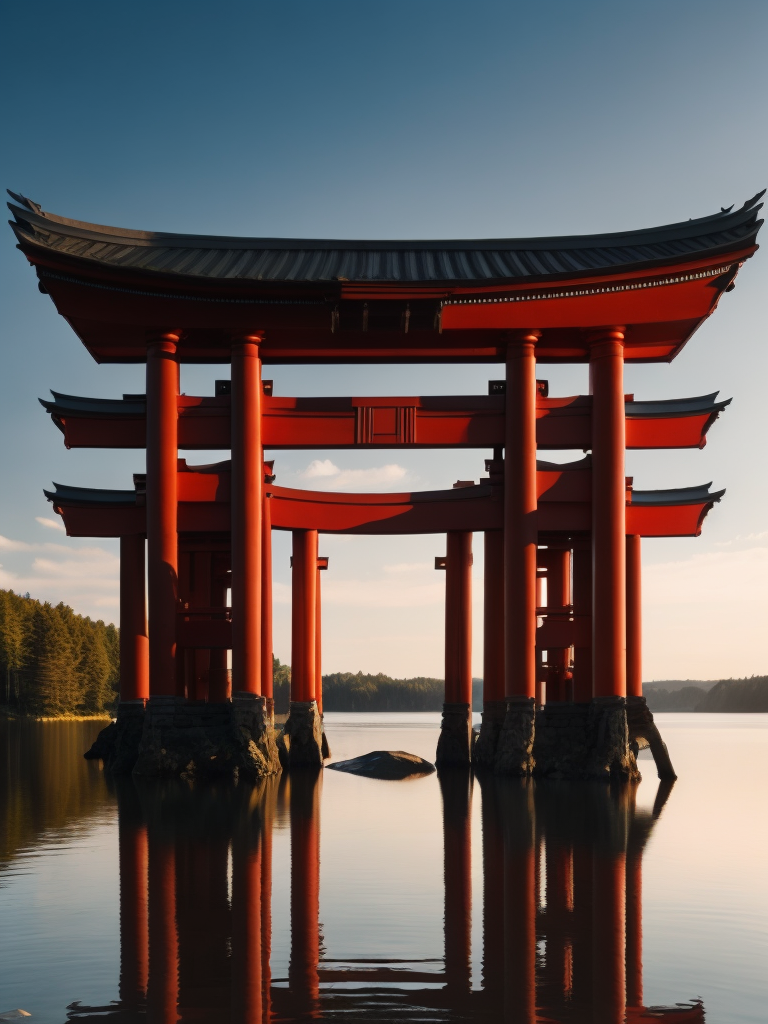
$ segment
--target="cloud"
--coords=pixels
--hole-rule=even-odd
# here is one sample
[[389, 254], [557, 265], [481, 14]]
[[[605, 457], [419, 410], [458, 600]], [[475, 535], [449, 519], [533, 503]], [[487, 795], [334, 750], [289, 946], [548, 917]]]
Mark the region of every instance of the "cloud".
[[59, 520], [54, 520], [47, 517], [34, 517], [38, 523], [46, 528], [55, 530], [60, 532], [65, 533], [66, 529], [63, 523]]
[[62, 601], [72, 606], [78, 613], [100, 617], [108, 610], [110, 619], [115, 619], [119, 608], [119, 558], [116, 553], [99, 546], [79, 546], [75, 543], [29, 543], [0, 536], [0, 551], [8, 553], [7, 564], [0, 566], [0, 587], [19, 593], [28, 593], [34, 598], [56, 604]]
[[329, 481], [335, 490], [367, 490], [378, 487], [386, 489], [390, 485], [404, 480], [408, 474], [405, 468], [396, 464], [388, 464], [383, 466], [363, 469], [341, 469], [329, 459], [313, 460], [299, 476], [303, 479], [318, 481]]

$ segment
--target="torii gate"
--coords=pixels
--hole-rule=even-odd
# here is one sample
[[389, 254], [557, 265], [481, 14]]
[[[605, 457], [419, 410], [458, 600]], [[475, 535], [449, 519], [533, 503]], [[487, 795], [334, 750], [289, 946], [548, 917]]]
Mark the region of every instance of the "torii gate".
[[[266, 703], [264, 623], [264, 447], [493, 447], [489, 481], [470, 495], [394, 502], [285, 496], [270, 484], [272, 527], [294, 529], [305, 595], [316, 578], [312, 534], [334, 523], [356, 533], [384, 529], [430, 521], [430, 532], [448, 532], [457, 560], [466, 562], [468, 543], [455, 535], [484, 531], [498, 566], [496, 617], [485, 622], [498, 678], [503, 644], [503, 698], [489, 699], [476, 755], [500, 773], [632, 778], [637, 774], [626, 717], [648, 719], [640, 695], [628, 691], [627, 616], [637, 634], [638, 540], [651, 509], [677, 509], [669, 518], [700, 522], [715, 496], [705, 488], [644, 500], [631, 498], [623, 467], [626, 447], [699, 447], [722, 406], [714, 396], [668, 403], [637, 402], [623, 393], [623, 363], [672, 360], [729, 289], [742, 263], [756, 251], [758, 195], [738, 210], [654, 229], [600, 236], [518, 240], [366, 242], [198, 237], [107, 228], [50, 215], [22, 196], [13, 196], [14, 231], [41, 284], [97, 361], [147, 363], [147, 394], [106, 402], [55, 395], [50, 410], [71, 444], [147, 446], [144, 509], [112, 501], [147, 534], [149, 693], [131, 708], [144, 717], [137, 771], [174, 772], [197, 760], [260, 774], [277, 768]], [[180, 550], [199, 531], [230, 546], [234, 744], [220, 740], [226, 702], [210, 702], [202, 719], [179, 689], [176, 649], [179, 642]], [[484, 398], [280, 399], [261, 378], [263, 363], [503, 362], [507, 374]], [[540, 548], [574, 552], [574, 605], [565, 604], [565, 554], [558, 569], [547, 554], [550, 579], [561, 573], [561, 592], [546, 628], [570, 628], [574, 657], [573, 701], [549, 701], [537, 716], [537, 574]], [[229, 500], [190, 498], [185, 488], [194, 475], [178, 472], [178, 450], [228, 447], [232, 451]], [[294, 701], [286, 730], [292, 763], [321, 763], [321, 731], [316, 700]], [[230, 361], [233, 374], [212, 399], [178, 396], [178, 363]], [[590, 395], [550, 399], [535, 367], [545, 362], [589, 362]], [[304, 600], [296, 688], [306, 694], [314, 671], [308, 597]], [[590, 466], [537, 468], [537, 447], [589, 449]], [[448, 699], [443, 733], [459, 739], [457, 760], [470, 763], [468, 717]], [[589, 660], [579, 626], [590, 593], [590, 686], [578, 682]], [[638, 644], [629, 655], [630, 689], [638, 685]], [[465, 648], [446, 676], [464, 679]], [[553, 718], [555, 704], [567, 705], [567, 730]], [[579, 565], [586, 544], [590, 548], [591, 575]], [[554, 736], [570, 737], [553, 758]], [[282, 510], [294, 507], [294, 519], [281, 524]], [[565, 680], [570, 665], [562, 658], [558, 670]]]

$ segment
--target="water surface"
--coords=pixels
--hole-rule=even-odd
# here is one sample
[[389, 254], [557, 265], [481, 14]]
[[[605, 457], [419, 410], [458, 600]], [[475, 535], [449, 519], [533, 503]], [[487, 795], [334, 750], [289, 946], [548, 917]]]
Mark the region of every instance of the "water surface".
[[[598, 784], [527, 783], [452, 775], [401, 782], [377, 781], [326, 771], [318, 778], [296, 774], [258, 786], [145, 783], [111, 779], [82, 756], [99, 724], [0, 722], [0, 1010], [21, 1006], [44, 1024], [68, 1020], [246, 1022], [313, 1020], [575, 1022], [641, 1020], [646, 1007], [683, 1005], [662, 1016], [669, 1021], [763, 1022], [768, 1014], [768, 831], [762, 767], [768, 756], [768, 715], [656, 715], [680, 778], [670, 791], [660, 788], [651, 761], [642, 759], [643, 783], [615, 789]], [[434, 757], [438, 714], [327, 714], [325, 722], [335, 760], [384, 747]]]

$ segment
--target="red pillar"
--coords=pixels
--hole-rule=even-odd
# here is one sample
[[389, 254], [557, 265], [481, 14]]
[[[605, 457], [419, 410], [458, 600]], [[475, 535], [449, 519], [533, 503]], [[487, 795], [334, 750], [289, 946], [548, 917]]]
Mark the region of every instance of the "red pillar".
[[626, 499], [625, 466], [625, 415], [623, 373], [623, 331], [611, 330], [594, 336], [590, 343], [590, 371], [593, 393], [592, 416], [592, 466], [593, 636], [594, 697], [626, 697], [626, 604], [625, 517]]
[[[545, 561], [547, 568], [547, 613], [564, 615], [571, 603], [570, 583], [571, 569], [571, 557], [570, 550], [549, 548], [545, 553]], [[561, 702], [568, 699], [567, 687], [570, 659], [570, 648], [559, 648], [548, 651], [548, 669], [546, 687], [546, 702]]]
[[175, 849], [173, 843], [152, 835], [150, 830], [149, 843], [148, 891], [149, 921], [149, 970], [147, 1008], [149, 1020], [170, 1024], [178, 1020], [179, 971], [178, 940], [176, 917], [176, 880]]
[[175, 696], [178, 692], [175, 659], [178, 570], [177, 507], [177, 463], [178, 457], [177, 428], [178, 364], [176, 360], [177, 335], [163, 334], [149, 338], [147, 351], [146, 480], [146, 501], [149, 611], [149, 655], [150, 695]]
[[315, 627], [315, 697], [320, 715], [323, 715], [322, 686], [322, 626], [321, 595], [321, 567], [318, 560], [318, 565], [316, 573]]
[[148, 854], [147, 849], [147, 830], [144, 824], [129, 820], [121, 808], [119, 820], [120, 931], [121, 970], [120, 975], [120, 1001], [126, 1008], [135, 1009], [144, 1004], [147, 992], [149, 944], [148, 925], [147, 883]]
[[231, 409], [232, 419], [231, 442], [232, 467], [231, 520], [232, 567], [232, 692], [261, 693], [261, 660], [262, 522], [263, 454], [261, 436], [261, 363], [259, 353], [260, 333], [235, 339], [231, 352]]
[[320, 949], [319, 919], [320, 869], [319, 775], [313, 773], [296, 773], [290, 781], [291, 865], [291, 945], [288, 975], [295, 1016], [304, 1019], [317, 1013], [320, 995], [318, 969]]
[[573, 908], [573, 863], [572, 850], [553, 838], [546, 846], [546, 921], [547, 933], [546, 956], [546, 975], [552, 999], [559, 1002], [570, 997], [572, 985], [572, 964], [570, 940], [570, 918]]
[[504, 666], [504, 535], [501, 530], [484, 532], [484, 648], [483, 671], [483, 702], [504, 701], [505, 693]]
[[506, 379], [504, 544], [505, 580], [505, 663], [506, 697], [534, 698], [536, 679], [536, 552], [537, 548], [536, 441], [535, 423], [536, 401], [535, 357], [536, 333], [529, 333], [510, 341], [507, 348]]
[[316, 530], [293, 530], [292, 623], [291, 701], [307, 702], [316, 700], [315, 643], [315, 631], [318, 534]]
[[447, 536], [445, 645], [445, 703], [467, 703], [471, 705], [472, 697], [471, 645], [472, 641], [471, 577], [472, 571], [472, 533], [464, 531], [449, 531]]
[[593, 1008], [593, 1019], [596, 1024], [623, 1024], [625, 1017], [625, 885], [626, 869], [625, 854], [617, 852], [596, 850], [593, 854], [593, 916], [592, 920]]
[[[227, 649], [222, 648], [210, 650], [209, 685], [208, 702], [224, 702], [229, 700], [231, 696], [231, 687], [230, 672], [227, 666]], [[213, 561], [211, 587], [211, 607], [225, 609], [228, 578], [220, 556]]]
[[146, 700], [149, 696], [149, 642], [147, 632], [145, 574], [145, 539], [143, 535], [129, 535], [120, 537], [120, 701]]
[[262, 584], [261, 607], [262, 625], [261, 648], [261, 694], [269, 700], [273, 700], [273, 653], [272, 630], [272, 562], [271, 497], [265, 496], [263, 504], [262, 533]]
[[[440, 779], [443, 805], [444, 857], [444, 883], [445, 969], [446, 989], [454, 998], [468, 995], [471, 989], [471, 904], [472, 900], [471, 857], [471, 800], [473, 780], [465, 775], [457, 776], [449, 774]], [[452, 1002], [450, 1009], [456, 1011], [459, 1007]]]
[[627, 855], [626, 870], [626, 993], [627, 1006], [638, 1007], [643, 1006], [642, 918], [642, 846], [638, 845], [635, 849], [631, 847]]
[[232, 1024], [261, 1024], [263, 1019], [262, 944], [262, 861], [261, 836], [240, 835], [234, 838], [232, 848]]
[[642, 697], [642, 618], [641, 595], [641, 536], [629, 534], [626, 538], [626, 596], [627, 690], [627, 697]]
[[591, 551], [585, 546], [573, 548], [573, 591], [574, 613], [577, 624], [577, 640], [574, 651], [573, 686], [573, 701], [580, 703], [587, 703], [592, 700], [593, 690], [592, 650], [591, 644], [592, 594], [592, 560]]

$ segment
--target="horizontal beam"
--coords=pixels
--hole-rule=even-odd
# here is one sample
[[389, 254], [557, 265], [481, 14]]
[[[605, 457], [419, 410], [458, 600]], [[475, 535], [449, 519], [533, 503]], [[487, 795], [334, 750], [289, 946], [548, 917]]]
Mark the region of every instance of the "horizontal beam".
[[[296, 398], [263, 396], [263, 447], [273, 450], [304, 450], [374, 448], [493, 448], [504, 444], [505, 396], [481, 396], [352, 398]], [[64, 434], [65, 444], [71, 448], [144, 448], [146, 444], [146, 421], [139, 402], [84, 402], [79, 410], [75, 400], [43, 403]], [[645, 404], [628, 400], [626, 430], [628, 449], [703, 448], [707, 432], [724, 403], [712, 403], [707, 408], [665, 415], [663, 411], [650, 416], [640, 411]], [[591, 447], [591, 396], [556, 398], [538, 396], [536, 414], [537, 446], [541, 449], [583, 450]], [[230, 397], [214, 398], [179, 396], [179, 447], [184, 450], [226, 450], [230, 448]]]

